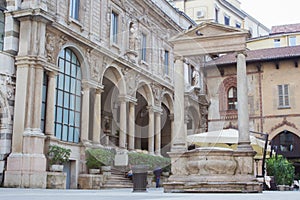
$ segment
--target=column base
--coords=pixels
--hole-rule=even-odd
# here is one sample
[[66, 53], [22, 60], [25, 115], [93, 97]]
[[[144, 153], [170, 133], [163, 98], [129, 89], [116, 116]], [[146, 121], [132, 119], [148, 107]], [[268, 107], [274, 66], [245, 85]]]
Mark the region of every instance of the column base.
[[253, 149], [251, 145], [249, 144], [251, 143], [239, 143], [237, 147], [237, 151], [242, 152], [253, 152]]
[[11, 153], [7, 160], [7, 171], [5, 171], [5, 175], [4, 184], [5, 187], [28, 188], [46, 188], [47, 175], [46, 168], [46, 159], [44, 154], [21, 154]]
[[46, 188], [47, 176], [47, 172], [41, 172], [19, 171], [6, 171], [5, 174], [4, 187], [19, 188], [39, 188], [44, 189]]

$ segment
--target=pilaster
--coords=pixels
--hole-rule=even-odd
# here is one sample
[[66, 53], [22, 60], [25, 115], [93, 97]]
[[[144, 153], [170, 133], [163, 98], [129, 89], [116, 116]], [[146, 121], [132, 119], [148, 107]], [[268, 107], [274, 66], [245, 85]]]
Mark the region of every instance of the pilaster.
[[54, 130], [55, 112], [55, 99], [56, 93], [55, 89], [56, 85], [56, 75], [58, 75], [54, 72], [48, 72], [48, 81], [47, 98], [46, 115], [45, 134], [54, 137]]

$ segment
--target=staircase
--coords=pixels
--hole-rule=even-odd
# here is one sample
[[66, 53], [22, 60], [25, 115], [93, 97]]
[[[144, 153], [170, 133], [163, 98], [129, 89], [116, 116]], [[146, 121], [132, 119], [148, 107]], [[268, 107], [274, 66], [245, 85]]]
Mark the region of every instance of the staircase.
[[112, 169], [111, 174], [101, 188], [102, 189], [106, 189], [123, 188], [132, 188], [133, 186], [132, 180], [128, 179], [130, 178], [125, 178], [125, 172], [116, 169]]

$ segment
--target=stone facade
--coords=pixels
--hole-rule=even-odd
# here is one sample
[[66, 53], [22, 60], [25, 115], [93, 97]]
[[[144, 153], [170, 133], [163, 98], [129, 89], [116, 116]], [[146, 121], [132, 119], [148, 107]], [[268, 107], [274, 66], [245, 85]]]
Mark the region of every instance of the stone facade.
[[[165, 1], [139, 0], [103, 0], [99, 1], [85, 0], [78, 1], [74, 0], [67, 1], [57, 0], [46, 1], [42, 0], [26, 0], [22, 1], [6, 0], [4, 51], [0, 52], [1, 64], [1, 136], [0, 160], [6, 167], [2, 170], [5, 174], [4, 187], [15, 187], [47, 188], [48, 164], [46, 156], [49, 144], [55, 144], [72, 149], [70, 160], [65, 166], [67, 175], [67, 188], [77, 188], [79, 174], [87, 172], [84, 153], [86, 148], [107, 147], [125, 150], [146, 149], [150, 154], [165, 155], [170, 151], [174, 138], [174, 77], [174, 51], [169, 39], [196, 23], [175, 9]], [[189, 90], [186, 97], [196, 109], [190, 121], [194, 132], [206, 128], [206, 114], [201, 125], [197, 122], [201, 117], [201, 109], [206, 110], [207, 104], [198, 105], [201, 101], [198, 90], [204, 92], [201, 76], [197, 76], [197, 90]], [[196, 62], [195, 68], [201, 74], [199, 66]]]

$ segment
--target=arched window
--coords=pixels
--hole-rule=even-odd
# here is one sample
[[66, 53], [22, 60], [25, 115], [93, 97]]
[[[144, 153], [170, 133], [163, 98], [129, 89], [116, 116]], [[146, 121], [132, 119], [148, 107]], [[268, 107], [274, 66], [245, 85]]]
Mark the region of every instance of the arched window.
[[68, 48], [60, 51], [58, 63], [60, 70], [57, 77], [56, 94], [55, 119], [55, 136], [59, 139], [65, 141], [77, 143], [79, 142], [80, 132], [80, 123], [81, 101], [81, 73], [80, 64], [75, 54]]
[[228, 104], [228, 110], [236, 110], [237, 108], [237, 91], [236, 87], [232, 87], [230, 88], [229, 88], [227, 96], [228, 102], [227, 100]]

